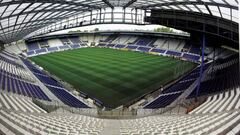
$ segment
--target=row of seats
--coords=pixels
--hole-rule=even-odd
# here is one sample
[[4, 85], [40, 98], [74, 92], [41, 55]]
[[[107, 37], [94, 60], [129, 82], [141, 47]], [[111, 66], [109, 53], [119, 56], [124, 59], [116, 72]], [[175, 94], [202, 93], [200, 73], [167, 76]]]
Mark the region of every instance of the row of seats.
[[[182, 78], [182, 79], [175, 83], [171, 86], [163, 90], [161, 94], [156, 98], [152, 101], [145, 105], [144, 108], [147, 109], [163, 108], [169, 105], [179, 97], [186, 89], [190, 87], [193, 83], [199, 76], [200, 67], [198, 67], [192, 71], [186, 76]], [[205, 69], [207, 69], [208, 65], [207, 66], [206, 64]]]
[[109, 36], [104, 40], [100, 40], [100, 42], [109, 43], [110, 43], [116, 39], [118, 37], [115, 35], [111, 35]]
[[4, 72], [9, 75], [16, 78], [21, 79], [23, 79], [27, 81], [33, 82], [35, 81], [33, 77], [30, 76], [30, 75], [25, 69], [19, 68], [13, 65], [3, 61], [0, 61], [0, 72]]
[[80, 45], [78, 44], [64, 45], [65, 46], [52, 47], [44, 48], [28, 51], [27, 54], [28, 56], [39, 55], [37, 54], [47, 53], [54, 52], [62, 50], [71, 49], [76, 49], [82, 47], [84, 47], [86, 44], [85, 43]]
[[46, 75], [38, 74], [33, 74], [40, 80], [41, 80], [42, 83], [53, 86], [58, 87], [62, 87], [62, 85], [57, 82], [57, 81], [50, 77]]
[[69, 40], [74, 44], [79, 44], [84, 43], [78, 38], [80, 37], [69, 37]]
[[40, 49], [40, 48], [37, 42], [29, 42], [31, 43], [26, 43], [27, 45], [28, 51], [30, 51]]
[[182, 93], [182, 91], [177, 91], [179, 92], [173, 92], [165, 94], [161, 94], [155, 99], [151, 102], [144, 106], [144, 109], [150, 109], [163, 108], [168, 106], [169, 105], [179, 97]]
[[13, 65], [19, 68], [23, 68], [24, 70], [24, 66], [18, 63], [17, 60], [13, 60], [8, 58], [5, 56], [0, 54], [0, 61], [4, 61], [5, 62]]
[[[190, 134], [206, 134], [215, 135], [217, 134], [231, 132], [231, 126], [234, 126], [240, 122], [240, 112], [239, 110], [237, 111], [233, 111], [221, 113], [202, 115], [167, 115], [153, 116], [142, 118], [130, 120], [120, 120], [121, 122], [120, 127], [120, 131], [122, 135], [126, 135], [147, 134], [155, 134], [164, 135], [169, 134], [173, 135]], [[230, 123], [227, 126], [226, 123]]]
[[198, 61], [200, 58], [200, 56], [196, 55], [195, 55], [184, 53], [183, 55], [183, 59], [184, 58], [188, 60]]
[[99, 119], [97, 118], [79, 115], [75, 115], [70, 113], [58, 114], [52, 113], [54, 114], [46, 114], [24, 113], [20, 113], [9, 111], [4, 110], [0, 110], [0, 119], [1, 123], [3, 123], [5, 127], [11, 127], [10, 131], [11, 130], [20, 135], [28, 135], [26, 134], [42, 135], [49, 134], [54, 135], [52, 134], [59, 135], [87, 135], [91, 134], [92, 135], [96, 135], [100, 134], [104, 127], [103, 119]]
[[33, 65], [27, 60], [26, 59], [22, 59], [23, 61], [26, 65], [40, 81], [46, 86], [47, 86], [50, 91], [58, 98], [64, 103], [72, 107], [81, 108], [88, 108], [88, 106], [86, 105], [78, 99], [64, 89], [62, 85], [57, 81], [40, 70]]
[[140, 47], [142, 46], [138, 47], [138, 50], [142, 52], [148, 52], [153, 48], [145, 47]]
[[221, 112], [225, 110], [230, 111], [228, 110], [236, 109], [240, 109], [240, 89], [239, 88], [229, 91], [227, 91], [222, 93], [211, 96], [209, 96], [205, 102], [198, 107], [189, 113], [192, 114], [197, 114], [212, 113]]
[[[120, 43], [120, 44], [133, 45], [135, 45], [143, 47], [154, 47], [158, 49], [171, 50], [181, 51], [185, 43], [185, 41], [180, 40], [168, 39], [152, 37], [146, 37], [140, 36], [136, 37], [130, 36], [119, 35], [121, 36], [115, 35], [111, 35], [105, 40], [99, 41], [102, 43], [108, 43], [115, 44], [119, 44], [119, 41], [125, 41]], [[134, 38], [131, 40], [129, 39]]]
[[82, 41], [79, 37], [70, 37], [66, 38], [68, 37], [62, 37], [64, 38], [59, 38], [60, 40], [63, 44], [64, 45], [72, 45], [72, 44], [84, 46], [86, 45], [86, 43]]
[[166, 54], [173, 56], [179, 57], [183, 54], [181, 52], [171, 51], [167, 51]]
[[182, 51], [185, 52], [195, 54], [199, 54], [200, 52], [200, 47], [196, 45], [192, 45], [192, 43], [188, 42], [183, 46], [183, 47]]
[[[208, 95], [208, 94], [217, 93], [225, 90], [229, 90], [240, 86], [239, 68], [239, 63], [236, 63], [232, 65], [227, 67], [220, 70], [214, 71], [212, 72], [210, 68], [209, 72], [204, 76], [204, 80], [201, 82], [199, 92], [199, 96]], [[193, 98], [197, 89], [195, 89], [190, 95], [188, 98]]]
[[215, 72], [219, 70], [224, 70], [222, 69], [227, 68], [237, 63], [239, 63], [239, 58], [238, 57], [240, 56], [237, 55], [232, 56], [234, 57], [230, 57], [233, 59], [229, 59], [229, 58], [219, 61], [214, 62], [216, 63], [212, 68], [210, 71], [211, 72]]
[[162, 54], [167, 55], [178, 57], [181, 57], [187, 60], [195, 62], [198, 62], [200, 58], [200, 56], [198, 55], [187, 53], [183, 53], [178, 51], [166, 50], [161, 49], [152, 47], [137, 45], [132, 44], [130, 45], [113, 44], [111, 43], [99, 43], [98, 46], [101, 47], [108, 47], [121, 49], [124, 48], [128, 49], [135, 50], [142, 52], [150, 52]]
[[74, 135], [79, 134], [84, 135], [93, 134], [97, 135], [103, 133], [104, 129], [114, 134], [129, 135], [145, 134], [149, 134], [156, 135], [154, 134], [164, 135], [169, 134], [173, 135], [190, 134], [207, 134], [211, 135], [222, 134], [228, 134], [239, 133], [239, 129], [234, 127], [238, 127], [240, 120], [240, 111], [238, 110], [218, 113], [212, 114], [199, 115], [195, 114], [189, 115], [190, 114], [180, 115], [158, 115], [141, 118], [120, 120], [111, 120], [111, 123], [117, 124], [111, 126], [117, 129], [117, 131], [106, 126], [108, 121], [107, 119], [103, 119], [80, 115], [68, 113], [42, 113], [40, 114], [19, 112], [1, 109], [0, 112], [0, 120], [3, 125], [4, 126], [9, 128], [9, 130], [4, 130], [7, 132], [11, 131], [15, 133], [24, 135], [29, 134], [43, 134]]
[[15, 94], [3, 93], [1, 91], [0, 96], [0, 108], [2, 108], [2, 107], [9, 110], [24, 112], [30, 112], [34, 113], [32, 112], [39, 113], [46, 113], [45, 111], [33, 103], [31, 98], [23, 97], [25, 96], [20, 96]]
[[141, 37], [137, 39], [134, 44], [131, 45], [135, 45], [144, 46], [148, 46], [152, 47], [154, 42], [157, 40], [154, 38], [147, 38]]
[[48, 89], [59, 99], [65, 104], [72, 107], [79, 108], [89, 108], [88, 106], [72, 95], [64, 89], [62, 88], [48, 86]]
[[0, 72], [0, 86], [1, 90], [11, 93], [13, 93], [30, 97], [34, 98], [43, 99], [41, 100], [46, 100], [50, 101], [50, 100], [47, 96], [41, 89], [40, 87], [34, 84], [16, 78], [8, 75], [3, 72]]
[[19, 60], [17, 56], [16, 55], [4, 50], [4, 51], [1, 52], [1, 53], [10, 58], [17, 60]]
[[37, 68], [33, 65], [28, 60], [22, 59], [24, 63], [32, 72], [42, 83], [53, 86], [62, 88], [62, 85], [59, 83], [54, 79], [43, 72]]
[[[42, 100], [46, 100], [50, 101], [50, 99], [48, 97], [41, 89], [38, 85], [34, 84], [35, 80], [30, 74], [24, 67], [22, 64], [19, 64], [20, 62], [20, 59], [16, 56], [7, 52], [3, 51], [3, 52], [8, 54], [9, 56], [1, 58], [5, 58], [0, 60], [0, 84], [1, 92], [3, 92], [4, 90], [5, 93], [22, 95], [27, 97], [40, 99]], [[13, 57], [11, 58], [7, 58], [10, 56]], [[18, 61], [19, 61], [19, 62], [15, 62]]]
[[42, 40], [38, 41], [39, 45], [42, 46], [47, 46], [48, 45], [48, 41], [46, 40]]
[[[26, 45], [28, 49], [28, 54], [31, 53], [35, 52], [35, 53], [39, 54], [37, 53], [43, 53], [43, 52], [56, 50], [56, 48], [55, 47], [43, 48], [42, 47], [50, 46], [48, 45], [48, 41], [46, 40], [39, 40], [41, 41], [36, 41], [27, 43], [27, 45]], [[65, 45], [87, 45], [78, 38], [80, 37], [70, 37], [68, 38], [59, 38], [61, 42]]]
[[166, 39], [162, 38], [164, 39], [158, 39], [154, 44], [154, 46], [158, 49], [168, 50], [172, 50], [176, 51], [181, 52], [185, 44], [185, 41], [180, 39], [172, 39], [164, 38]]

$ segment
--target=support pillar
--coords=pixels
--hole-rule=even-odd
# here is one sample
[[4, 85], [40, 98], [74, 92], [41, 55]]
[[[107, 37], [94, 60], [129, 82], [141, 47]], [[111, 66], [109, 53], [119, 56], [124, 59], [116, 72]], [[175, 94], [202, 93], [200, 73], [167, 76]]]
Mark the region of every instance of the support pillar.
[[205, 33], [203, 33], [202, 38], [201, 53], [201, 59], [200, 74], [199, 79], [196, 91], [196, 96], [195, 94], [197, 100], [198, 95], [199, 97], [199, 93], [202, 77], [203, 79], [203, 75], [204, 63], [204, 57], [205, 43]]

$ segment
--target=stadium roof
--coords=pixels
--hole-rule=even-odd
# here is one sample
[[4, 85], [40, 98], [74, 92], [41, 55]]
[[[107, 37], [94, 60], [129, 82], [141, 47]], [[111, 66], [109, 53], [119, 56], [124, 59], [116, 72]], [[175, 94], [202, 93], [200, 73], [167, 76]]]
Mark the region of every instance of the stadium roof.
[[[132, 12], [133, 9], [142, 10], [150, 10], [154, 9], [163, 10], [180, 10], [188, 12], [197, 12], [202, 14], [206, 14], [222, 18], [233, 21], [238, 23], [238, 0], [0, 0], [0, 40], [7, 43], [21, 39], [30, 33], [45, 27], [49, 25], [67, 18], [88, 12], [92, 14], [92, 11], [99, 11], [103, 9], [109, 8], [113, 10], [118, 7], [122, 7], [123, 12]], [[104, 21], [101, 21], [103, 16], [104, 15], [100, 14], [100, 23], [104, 23]], [[131, 11], [123, 10], [127, 8], [132, 9]], [[92, 20], [97, 18], [90, 17]]]

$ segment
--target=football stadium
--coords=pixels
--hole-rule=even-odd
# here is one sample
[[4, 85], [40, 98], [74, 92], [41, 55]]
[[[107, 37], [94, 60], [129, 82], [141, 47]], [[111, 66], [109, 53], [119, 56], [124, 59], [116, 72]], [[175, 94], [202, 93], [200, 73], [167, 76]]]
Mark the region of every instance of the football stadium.
[[240, 135], [240, 101], [239, 32], [239, 19], [238, 0], [126, 0], [0, 0], [0, 135], [201, 135]]

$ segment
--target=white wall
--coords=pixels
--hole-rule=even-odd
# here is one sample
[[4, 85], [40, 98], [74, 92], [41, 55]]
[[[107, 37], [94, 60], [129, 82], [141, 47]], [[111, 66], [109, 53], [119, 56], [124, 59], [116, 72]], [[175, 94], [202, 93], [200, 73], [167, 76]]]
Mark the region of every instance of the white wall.
[[23, 50], [27, 50], [27, 47], [24, 41], [22, 42], [17, 43], [18, 48], [23, 51]]
[[50, 39], [49, 41], [48, 39], [48, 43], [50, 47], [62, 46], [64, 44], [58, 39]]

